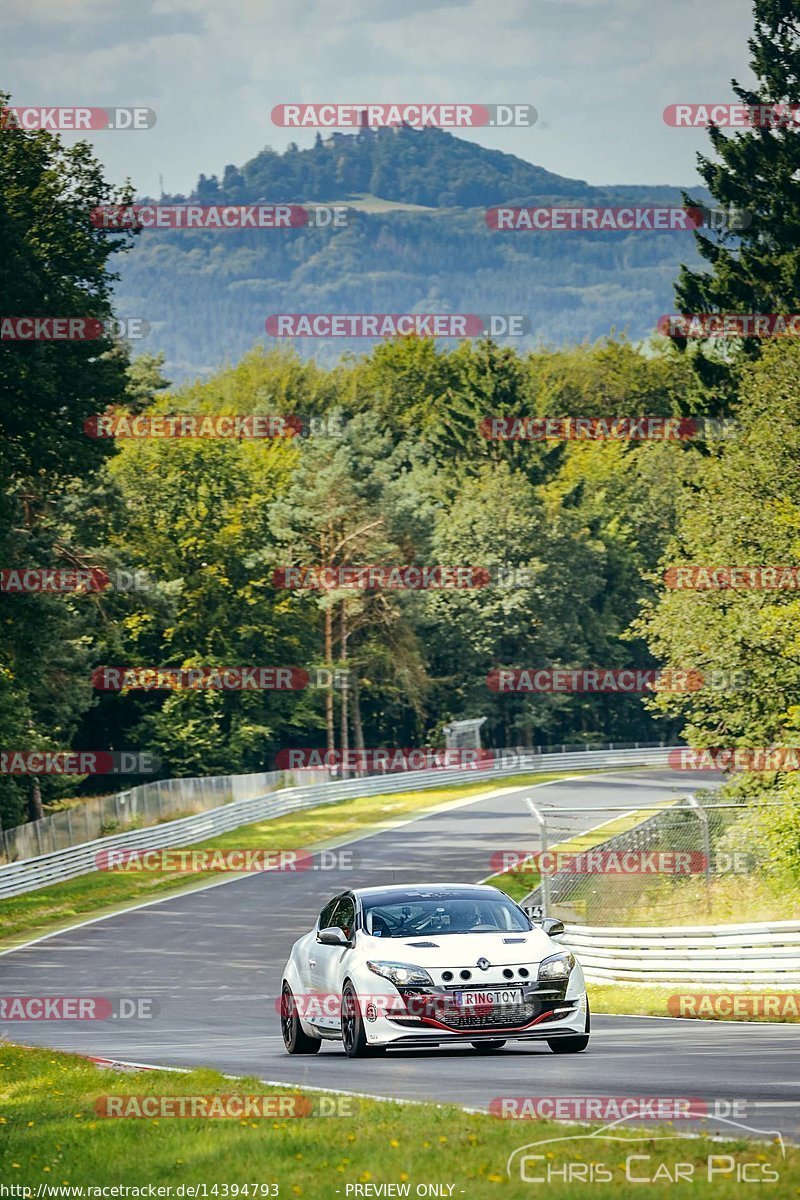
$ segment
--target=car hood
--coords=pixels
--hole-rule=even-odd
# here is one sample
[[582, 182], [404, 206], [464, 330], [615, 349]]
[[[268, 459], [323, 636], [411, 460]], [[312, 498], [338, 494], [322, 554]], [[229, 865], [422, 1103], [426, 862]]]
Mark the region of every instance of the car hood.
[[440, 967], [444, 965], [472, 966], [482, 957], [488, 958], [491, 965], [512, 965], [522, 963], [534, 963], [567, 948], [554, 943], [542, 930], [516, 933], [474, 933], [414, 936], [407, 938], [374, 937], [367, 935], [365, 940], [370, 956], [385, 961], [404, 962], [421, 966]]

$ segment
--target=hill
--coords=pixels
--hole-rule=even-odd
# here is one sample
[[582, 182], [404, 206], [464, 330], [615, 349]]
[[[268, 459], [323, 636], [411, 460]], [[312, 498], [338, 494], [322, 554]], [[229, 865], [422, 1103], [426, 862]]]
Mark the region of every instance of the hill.
[[[116, 294], [120, 314], [146, 317], [154, 329], [139, 348], [167, 353], [167, 375], [176, 380], [212, 372], [222, 363], [235, 361], [258, 340], [267, 340], [263, 323], [270, 313], [440, 311], [526, 314], [532, 321], [528, 344], [565, 344], [624, 330], [636, 340], [651, 333], [659, 316], [673, 308], [672, 285], [680, 262], [697, 263], [691, 234], [683, 232], [501, 233], [486, 228], [484, 210], [492, 205], [585, 205], [681, 204], [679, 187], [599, 186], [560, 176], [509, 154], [487, 149], [440, 130], [405, 128], [333, 135], [302, 151], [292, 144], [282, 155], [267, 147], [240, 168], [228, 164], [220, 178], [202, 175], [191, 197], [162, 197], [163, 203], [192, 199], [206, 205], [263, 202], [348, 204], [348, 225], [341, 229], [251, 230], [215, 232], [145, 231], [122, 266]], [[370, 340], [299, 340], [300, 351], [330, 362], [346, 350], [369, 350]]]

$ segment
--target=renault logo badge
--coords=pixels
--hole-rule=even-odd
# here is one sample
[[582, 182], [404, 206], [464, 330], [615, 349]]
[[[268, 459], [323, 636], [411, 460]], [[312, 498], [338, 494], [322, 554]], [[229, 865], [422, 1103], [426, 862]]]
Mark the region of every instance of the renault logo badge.
[[477, 960], [477, 965], [480, 969], [485, 971], [489, 969], [491, 964], [490, 964], [489, 960], [484, 957], [482, 957]]

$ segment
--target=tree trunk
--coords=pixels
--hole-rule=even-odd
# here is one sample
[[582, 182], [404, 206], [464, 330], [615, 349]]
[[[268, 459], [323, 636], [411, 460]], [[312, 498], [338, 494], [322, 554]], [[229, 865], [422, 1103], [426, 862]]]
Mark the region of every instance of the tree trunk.
[[[327, 749], [331, 752], [335, 750], [334, 717], [333, 679], [326, 689], [325, 704], [327, 739]], [[332, 647], [333, 635], [333, 615], [330, 607], [325, 609], [324, 620], [325, 662], [326, 669], [332, 674], [333, 668], [333, 651]]]
[[340, 655], [343, 671], [340, 701], [341, 707], [341, 728], [340, 739], [343, 765], [342, 770], [343, 779], [348, 777], [348, 769], [345, 764], [349, 746], [349, 734], [348, 723], [349, 717], [347, 667], [347, 646], [348, 634], [346, 604], [346, 600], [341, 600], [340, 625], [341, 646]]
[[31, 778], [31, 783], [28, 800], [28, 816], [29, 820], [34, 821], [41, 819], [45, 816], [41, 796], [40, 781], [34, 774]]
[[[353, 669], [352, 676], [352, 698], [353, 724], [355, 747], [358, 752], [363, 752], [365, 748], [360, 703], [360, 692], [357, 671]], [[359, 769], [356, 773], [360, 776], [363, 772]]]

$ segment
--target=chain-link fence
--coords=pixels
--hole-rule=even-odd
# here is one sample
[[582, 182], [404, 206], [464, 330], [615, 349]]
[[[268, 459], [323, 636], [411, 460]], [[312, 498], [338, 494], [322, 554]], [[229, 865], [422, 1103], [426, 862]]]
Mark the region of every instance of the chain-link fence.
[[[800, 803], [770, 798], [754, 803], [719, 802], [712, 793], [634, 807], [614, 805], [573, 808], [539, 805], [529, 800], [539, 844], [527, 860], [512, 868], [537, 883], [523, 904], [541, 907], [543, 913], [573, 924], [605, 926], [623, 925], [640, 926], [782, 919], [795, 915], [800, 894]], [[787, 912], [787, 895], [796, 899]]]
[[327, 780], [329, 772], [317, 770], [302, 770], [291, 772], [275, 771], [249, 774], [170, 779], [150, 782], [113, 795], [91, 798], [35, 821], [0, 831], [0, 860], [9, 863], [46, 854], [112, 834], [145, 827], [210, 810], [236, 800], [253, 798], [284, 787]]

